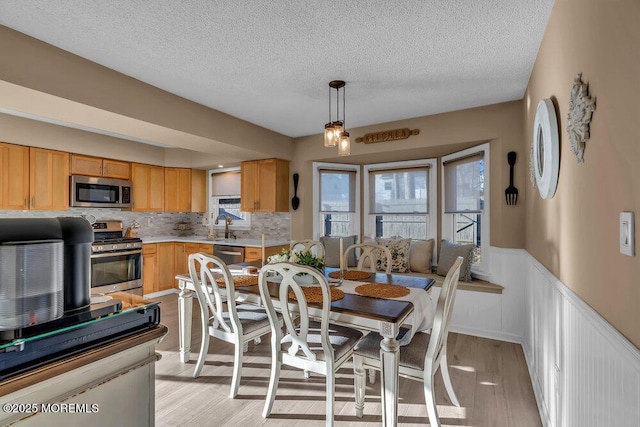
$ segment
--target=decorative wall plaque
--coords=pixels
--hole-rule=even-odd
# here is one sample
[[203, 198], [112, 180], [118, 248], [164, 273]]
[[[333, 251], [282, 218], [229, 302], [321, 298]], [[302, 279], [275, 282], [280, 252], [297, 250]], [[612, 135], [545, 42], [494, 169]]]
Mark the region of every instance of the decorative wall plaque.
[[581, 81], [581, 72], [575, 76], [570, 95], [567, 132], [568, 131], [571, 143], [571, 150], [577, 157], [577, 163], [583, 163], [585, 143], [590, 138], [590, 123], [592, 118], [592, 114], [596, 107], [595, 103], [596, 99], [592, 98], [588, 95], [588, 86]]
[[356, 138], [356, 142], [365, 144], [398, 140], [406, 139], [413, 135], [418, 135], [420, 131], [419, 129], [411, 130], [407, 128], [398, 129], [365, 134], [363, 137]]

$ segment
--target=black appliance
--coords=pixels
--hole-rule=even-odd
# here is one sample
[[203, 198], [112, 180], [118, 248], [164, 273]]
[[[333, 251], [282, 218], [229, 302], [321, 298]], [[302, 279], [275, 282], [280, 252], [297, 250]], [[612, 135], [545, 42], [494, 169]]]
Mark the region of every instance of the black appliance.
[[91, 291], [92, 295], [107, 294], [119, 291], [124, 291], [142, 296], [143, 292], [142, 263], [142, 242], [141, 238], [123, 237], [123, 226], [122, 221], [114, 220], [99, 220], [92, 224], [94, 240], [91, 246]]
[[[90, 263], [91, 243], [93, 239], [93, 232], [87, 219], [74, 217], [61, 217], [59, 218], [22, 218], [0, 219], [0, 245], [5, 247], [20, 245], [25, 248], [58, 241], [62, 243], [63, 305], [64, 312], [85, 308], [90, 304]], [[9, 286], [17, 286], [21, 283], [25, 286], [33, 286], [24, 281], [35, 280], [49, 280], [45, 271], [34, 279], [35, 276], [25, 274], [25, 269], [38, 270], [48, 269], [48, 264], [40, 263], [36, 256], [30, 256], [23, 250], [20, 258], [9, 260], [3, 256], [2, 264], [4, 271], [13, 270], [15, 275], [22, 275], [23, 277], [11, 283], [7, 281], [0, 282], [0, 298], [6, 302], [15, 289], [8, 289]], [[15, 300], [15, 311], [24, 310], [26, 306], [23, 301]], [[47, 304], [46, 299], [41, 297], [39, 304]], [[41, 323], [37, 318], [29, 324]]]

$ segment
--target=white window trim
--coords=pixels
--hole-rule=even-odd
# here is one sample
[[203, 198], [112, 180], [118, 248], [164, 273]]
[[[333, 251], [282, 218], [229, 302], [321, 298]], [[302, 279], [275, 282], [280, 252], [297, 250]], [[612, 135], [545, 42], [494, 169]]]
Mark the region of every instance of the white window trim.
[[354, 218], [352, 223], [350, 233], [360, 237], [360, 166], [351, 164], [327, 163], [313, 162], [313, 213], [314, 217], [313, 224], [313, 239], [318, 240], [322, 234], [323, 226], [320, 222], [320, 208], [319, 204], [320, 190], [319, 170], [323, 169], [343, 171], [355, 171], [355, 212], [352, 214]]
[[[372, 220], [370, 212], [369, 187], [370, 174], [372, 170], [377, 171], [387, 169], [397, 169], [428, 166], [428, 178], [429, 186], [428, 190], [429, 230], [432, 236], [427, 236], [427, 239], [432, 238], [437, 241], [438, 220], [437, 189], [437, 159], [421, 159], [423, 160], [404, 161], [364, 165], [364, 179], [363, 190], [365, 195], [364, 200], [364, 212], [365, 222], [364, 235], [370, 237], [375, 236], [375, 225]], [[432, 262], [435, 264], [437, 260], [437, 256], [436, 251], [434, 251]], [[406, 238], [411, 236], [402, 236]]]
[[[445, 162], [468, 156], [476, 153], [483, 152], [484, 168], [484, 205], [482, 215], [483, 215], [481, 227], [482, 238], [481, 247], [481, 261], [480, 265], [472, 265], [471, 269], [473, 276], [483, 280], [491, 281], [490, 260], [491, 256], [490, 247], [490, 176], [490, 143], [486, 143], [442, 157], [441, 164]], [[441, 193], [442, 239], [452, 241], [453, 237], [453, 214], [447, 214], [444, 212], [445, 208], [445, 182], [444, 167], [441, 167]]]
[[[215, 220], [214, 214], [217, 210], [218, 206], [217, 199], [220, 197], [211, 195], [212, 189], [212, 182], [211, 178], [212, 174], [217, 173], [240, 171], [240, 167], [231, 167], [227, 168], [220, 168], [212, 169], [207, 171], [207, 189], [208, 203], [207, 205], [208, 209], [206, 217], [207, 221], [206, 225], [212, 230], [224, 230], [225, 228], [224, 222], [219, 222], [219, 225], [214, 224]], [[251, 214], [249, 214], [248, 218], [240, 224], [232, 223], [229, 227], [230, 230], [251, 230]], [[239, 193], [237, 196], [242, 197]], [[232, 197], [236, 195], [228, 195]]]

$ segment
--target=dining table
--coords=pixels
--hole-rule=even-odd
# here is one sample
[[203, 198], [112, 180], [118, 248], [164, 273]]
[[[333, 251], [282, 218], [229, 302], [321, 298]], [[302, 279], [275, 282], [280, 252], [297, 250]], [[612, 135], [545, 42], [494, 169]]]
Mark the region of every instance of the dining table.
[[[375, 298], [346, 292], [343, 299], [331, 302], [330, 321], [339, 324], [362, 330], [378, 332], [383, 338], [380, 345], [381, 350], [381, 393], [383, 426], [397, 426], [397, 399], [400, 344], [397, 338], [401, 326], [408, 321], [414, 309], [413, 303], [405, 300]], [[181, 363], [189, 362], [191, 350], [191, 332], [193, 297], [194, 293], [193, 283], [189, 275], [176, 275], [180, 291], [178, 298], [179, 340], [179, 352]], [[399, 285], [404, 287], [422, 289], [427, 293], [436, 281], [430, 278], [397, 274], [387, 274], [383, 272], [372, 272], [370, 277], [357, 282]], [[262, 305], [258, 288], [257, 286], [236, 286], [236, 299], [249, 304]], [[309, 315], [321, 316], [321, 305], [309, 304]], [[268, 282], [270, 294], [277, 298], [277, 288], [279, 284], [275, 282]], [[236, 266], [237, 270], [232, 268], [232, 273], [251, 264], [243, 263]], [[325, 268], [325, 275], [340, 270], [335, 268]], [[289, 304], [296, 303], [290, 299]], [[278, 302], [274, 301], [277, 310]]]

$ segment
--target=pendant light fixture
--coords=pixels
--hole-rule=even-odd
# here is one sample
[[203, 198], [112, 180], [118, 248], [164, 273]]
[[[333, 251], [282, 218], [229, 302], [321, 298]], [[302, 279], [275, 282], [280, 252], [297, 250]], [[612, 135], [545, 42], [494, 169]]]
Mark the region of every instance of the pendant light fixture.
[[[346, 105], [345, 94], [345, 82], [340, 80], [336, 80], [329, 83], [330, 90], [329, 93], [329, 122], [325, 124], [324, 141], [324, 147], [333, 147], [338, 146], [338, 151], [339, 155], [350, 155], [350, 144], [349, 133], [345, 129], [345, 109]], [[331, 93], [331, 89], [336, 89], [336, 120], [332, 122], [331, 106], [332, 100]], [[342, 116], [342, 120], [340, 120], [340, 111], [339, 107], [340, 93], [340, 89], [342, 89], [343, 112]]]

